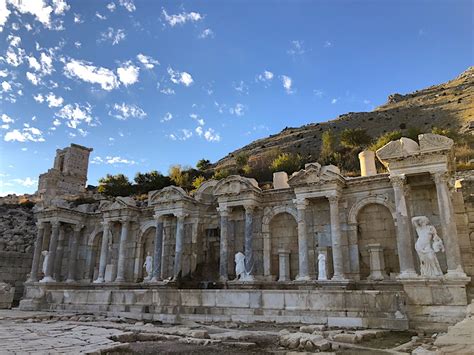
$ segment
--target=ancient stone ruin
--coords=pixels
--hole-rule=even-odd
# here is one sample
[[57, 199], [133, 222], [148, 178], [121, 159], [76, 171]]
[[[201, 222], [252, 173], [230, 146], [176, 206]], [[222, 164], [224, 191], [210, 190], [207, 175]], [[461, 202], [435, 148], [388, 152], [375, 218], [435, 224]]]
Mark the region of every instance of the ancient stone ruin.
[[138, 319], [160, 320], [300, 322], [329, 326], [395, 329], [444, 329], [464, 318], [472, 286], [474, 241], [469, 238], [470, 215], [461, 193], [454, 189], [453, 141], [448, 138], [432, 134], [419, 135], [419, 144], [407, 138], [392, 142], [377, 151], [376, 156], [389, 172], [376, 174], [373, 154], [362, 154], [364, 177], [345, 177], [336, 166], [311, 163], [289, 177], [284, 173], [275, 174], [273, 189], [261, 190], [256, 180], [239, 176], [207, 181], [192, 195], [175, 186], [149, 192], [146, 205], [139, 205], [131, 196], [74, 206], [61, 196], [84, 191], [90, 149], [74, 145], [58, 152], [54, 167], [40, 177], [39, 190], [44, 202], [35, 209], [38, 228], [30, 274], [20, 308], [24, 310], [63, 310], [112, 313]]

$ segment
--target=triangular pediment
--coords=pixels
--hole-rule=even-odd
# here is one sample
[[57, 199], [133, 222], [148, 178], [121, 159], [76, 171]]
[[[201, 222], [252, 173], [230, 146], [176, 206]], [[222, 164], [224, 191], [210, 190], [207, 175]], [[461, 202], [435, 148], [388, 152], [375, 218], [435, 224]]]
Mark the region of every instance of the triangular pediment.
[[261, 191], [256, 180], [236, 175], [232, 175], [222, 180], [217, 183], [214, 189], [214, 194], [218, 196], [219, 195], [238, 195], [247, 192], [260, 193]]
[[120, 209], [124, 209], [132, 207], [132, 208], [136, 208], [136, 202], [133, 198], [129, 197], [118, 197], [113, 201], [101, 201], [99, 208], [100, 211], [107, 211]]
[[320, 163], [310, 163], [305, 165], [305, 169], [303, 169], [293, 174], [288, 181], [289, 186], [313, 185], [335, 180], [336, 179], [340, 179], [341, 177], [339, 169], [335, 166], [329, 165], [321, 167]]
[[181, 187], [172, 186], [168, 186], [160, 190], [154, 191], [149, 192], [148, 199], [148, 205], [154, 205], [163, 203], [179, 201], [187, 199], [191, 199]]

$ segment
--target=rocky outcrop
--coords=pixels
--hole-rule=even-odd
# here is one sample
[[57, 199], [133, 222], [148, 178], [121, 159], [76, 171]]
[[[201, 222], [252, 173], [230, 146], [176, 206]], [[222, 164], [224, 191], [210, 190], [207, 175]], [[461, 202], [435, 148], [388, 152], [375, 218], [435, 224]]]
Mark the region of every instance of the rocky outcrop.
[[8, 251], [24, 253], [32, 253], [32, 250], [36, 234], [36, 228], [32, 208], [28, 206], [14, 205], [0, 205], [0, 251]]

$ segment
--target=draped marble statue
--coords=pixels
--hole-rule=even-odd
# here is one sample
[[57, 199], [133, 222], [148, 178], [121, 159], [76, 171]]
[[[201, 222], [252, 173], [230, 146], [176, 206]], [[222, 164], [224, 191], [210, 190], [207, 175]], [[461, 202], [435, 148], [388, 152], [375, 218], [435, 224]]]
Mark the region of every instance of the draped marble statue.
[[415, 249], [418, 254], [420, 262], [420, 270], [421, 276], [428, 277], [438, 277], [443, 275], [438, 260], [436, 256], [436, 252], [444, 252], [444, 246], [442, 241], [433, 225], [431, 225], [429, 219], [425, 216], [417, 216], [412, 218], [412, 222], [417, 232], [418, 238], [415, 244]]
[[48, 263], [49, 255], [49, 251], [45, 250], [40, 253], [44, 256], [42, 257], [44, 257], [42, 266], [42, 270], [43, 274], [46, 274], [46, 271]]
[[241, 252], [237, 252], [235, 255], [235, 266], [236, 280], [242, 279], [245, 278], [246, 273], [245, 266], [245, 255]]
[[147, 281], [151, 280], [153, 267], [153, 257], [148, 253], [145, 259], [145, 261], [143, 265], [143, 267], [145, 270], [147, 274], [147, 276], [143, 279], [146, 281]]
[[318, 280], [327, 280], [326, 263], [326, 255], [322, 253], [321, 252], [318, 256]]

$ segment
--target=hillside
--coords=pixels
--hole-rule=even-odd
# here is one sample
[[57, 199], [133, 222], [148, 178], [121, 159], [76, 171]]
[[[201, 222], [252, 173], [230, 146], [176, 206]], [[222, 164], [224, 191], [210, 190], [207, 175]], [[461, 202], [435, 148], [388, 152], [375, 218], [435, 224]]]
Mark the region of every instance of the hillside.
[[383, 134], [395, 130], [401, 130], [404, 134], [411, 128], [416, 128], [423, 132], [431, 131], [433, 127], [449, 129], [459, 133], [465, 133], [474, 127], [474, 67], [471, 67], [454, 79], [445, 83], [433, 86], [404, 95], [396, 94], [390, 95], [386, 104], [382, 105], [371, 112], [350, 112], [323, 123], [312, 123], [296, 128], [289, 127], [277, 134], [253, 142], [229, 154], [214, 165], [214, 169], [226, 169], [235, 166], [235, 157], [241, 154], [248, 155], [250, 164], [256, 164], [272, 151], [299, 153], [305, 161], [318, 161], [322, 134], [325, 130], [331, 130], [336, 135], [345, 129], [363, 128], [374, 139]]

